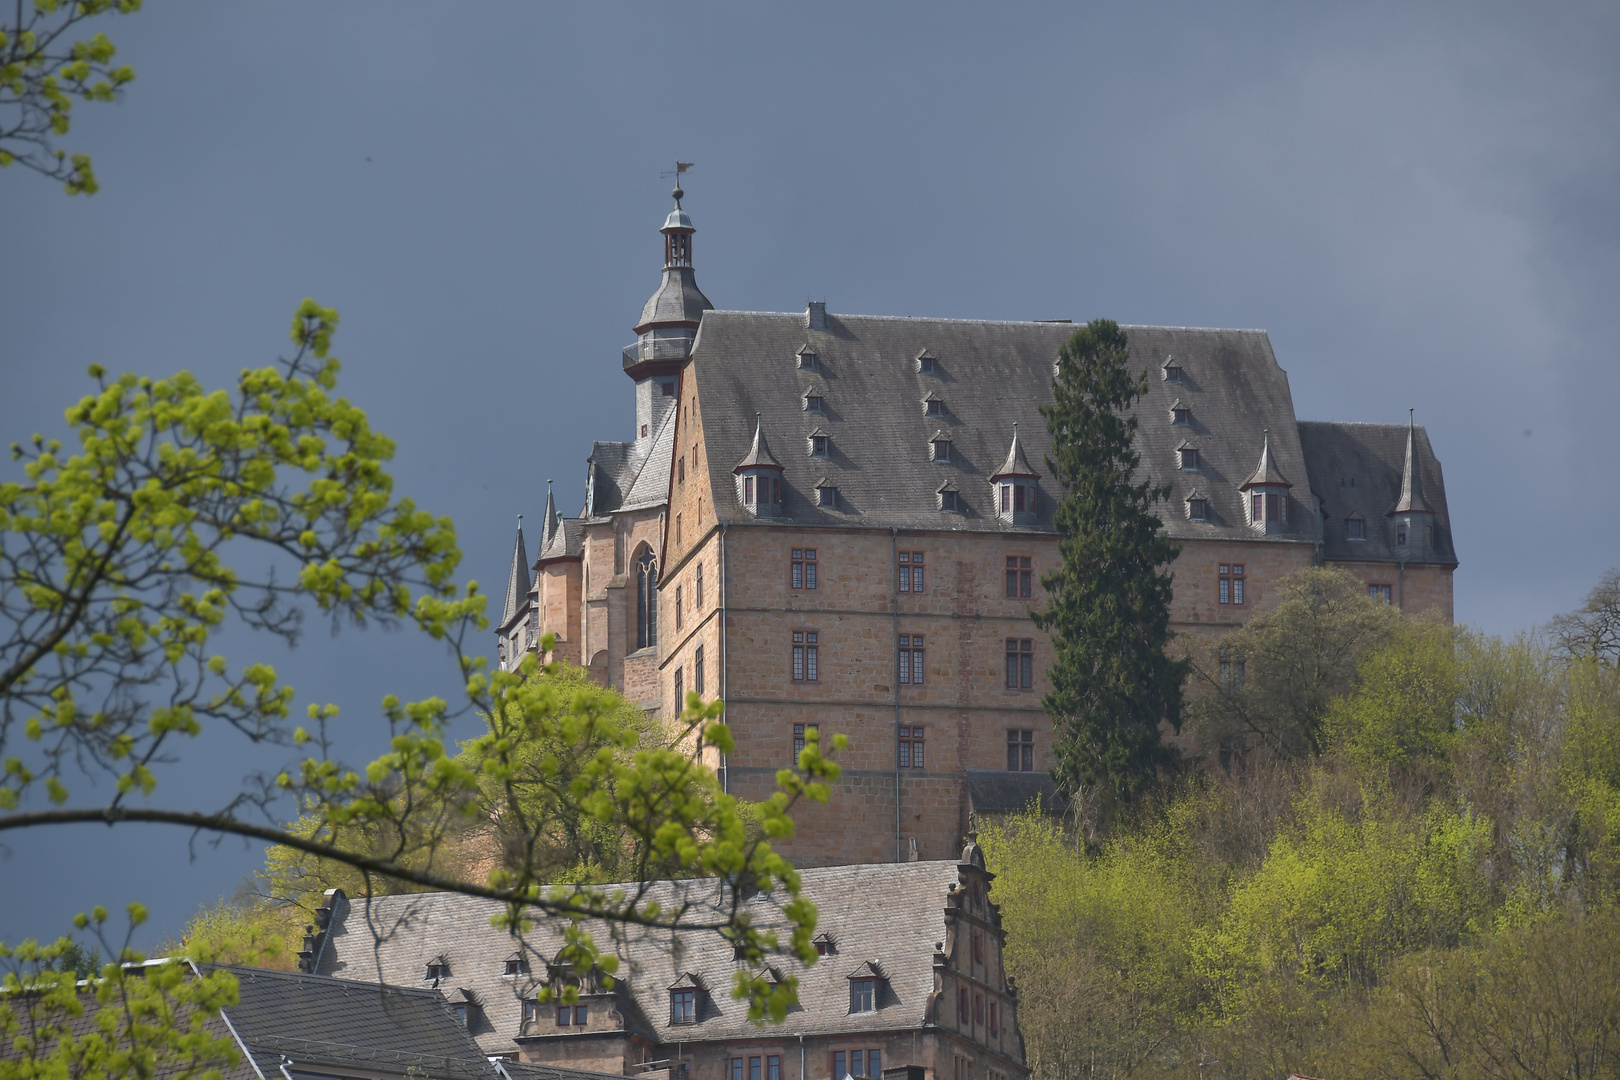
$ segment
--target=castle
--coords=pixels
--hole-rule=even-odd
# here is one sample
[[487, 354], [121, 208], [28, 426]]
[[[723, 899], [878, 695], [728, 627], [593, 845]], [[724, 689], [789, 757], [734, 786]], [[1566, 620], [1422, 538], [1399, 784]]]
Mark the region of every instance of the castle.
[[[643, 309], [621, 363], [634, 388], [634, 438], [593, 444], [580, 515], [562, 517], [549, 488], [534, 562], [519, 528], [498, 636], [500, 664], [511, 668], [547, 633], [556, 634], [556, 653], [650, 709], [672, 716], [687, 691], [724, 699], [737, 753], [714, 762], [730, 792], [761, 799], [815, 728], [846, 733], [851, 741], [831, 803], [799, 811], [799, 835], [779, 846], [798, 866], [955, 859], [973, 813], [1007, 811], [1046, 791], [1053, 733], [1040, 705], [1049, 646], [1028, 616], [1058, 558], [1052, 511], [1059, 492], [1044, 469], [1049, 440], [1038, 406], [1049, 399], [1055, 360], [1072, 324], [836, 315], [817, 302], [794, 314], [716, 311], [695, 282], [692, 223], [679, 188], [663, 227], [663, 280]], [[1149, 392], [1137, 405], [1137, 449], [1150, 476], [1173, 485], [1163, 527], [1179, 546], [1171, 624], [1190, 651], [1270, 605], [1278, 578], [1315, 563], [1343, 567], [1401, 609], [1452, 612], [1453, 544], [1440, 465], [1421, 426], [1296, 421], [1288, 379], [1263, 331], [1126, 326], [1132, 363], [1151, 372]]]

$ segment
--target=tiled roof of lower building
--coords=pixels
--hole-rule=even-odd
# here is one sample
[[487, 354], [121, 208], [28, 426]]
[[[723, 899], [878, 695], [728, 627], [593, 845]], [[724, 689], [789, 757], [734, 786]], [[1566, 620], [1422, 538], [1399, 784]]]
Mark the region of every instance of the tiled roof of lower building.
[[[1321, 500], [1324, 519], [1323, 554], [1328, 561], [1363, 561], [1386, 562], [1415, 561], [1396, 551], [1388, 519], [1400, 499], [1409, 425], [1301, 421], [1298, 428], [1314, 494]], [[1451, 566], [1457, 564], [1441, 467], [1423, 426], [1411, 430], [1425, 499], [1434, 512], [1434, 550], [1429, 561]], [[1352, 540], [1348, 523], [1352, 518], [1363, 521], [1363, 538]]]

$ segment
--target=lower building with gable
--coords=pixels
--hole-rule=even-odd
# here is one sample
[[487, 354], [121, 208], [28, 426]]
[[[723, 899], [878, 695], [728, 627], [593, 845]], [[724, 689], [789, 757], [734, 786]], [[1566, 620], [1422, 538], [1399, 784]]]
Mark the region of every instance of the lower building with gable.
[[[1060, 565], [1053, 511], [1061, 491], [1045, 466], [1049, 440], [1040, 407], [1050, 400], [1055, 361], [1075, 327], [1066, 323], [842, 315], [817, 302], [789, 313], [716, 311], [694, 281], [692, 224], [678, 187], [663, 232], [664, 273], [620, 359], [634, 387], [635, 438], [591, 448], [582, 512], [564, 518], [548, 486], [538, 555], [531, 563], [519, 528], [498, 639], [502, 666], [513, 666], [553, 632], [559, 657], [585, 666], [650, 711], [673, 717], [687, 692], [724, 698], [737, 752], [709, 758], [731, 793], [760, 800], [812, 731], [844, 732], [851, 741], [830, 803], [803, 809], [797, 835], [778, 846], [797, 866], [952, 857], [976, 813], [1006, 811], [1020, 796], [1049, 797], [1054, 731], [1041, 706], [1051, 648], [1029, 615], [1046, 601], [1040, 579]], [[1146, 475], [1172, 489], [1160, 516], [1178, 548], [1171, 619], [1177, 648], [1213, 664], [1214, 638], [1275, 604], [1280, 579], [1310, 565], [1335, 565], [1357, 577], [1371, 595], [1407, 610], [1451, 614], [1455, 554], [1440, 462], [1420, 425], [1298, 421], [1287, 376], [1262, 330], [1125, 326], [1131, 363], [1149, 382], [1134, 410], [1136, 448]]]
[[[768, 978], [798, 980], [798, 1004], [778, 1026], [748, 1020], [747, 1003], [730, 997], [740, 963], [719, 934], [592, 926], [597, 944], [620, 960], [612, 980], [558, 965], [562, 927], [542, 919], [521, 940], [490, 925], [501, 904], [459, 894], [427, 893], [349, 900], [336, 890], [328, 894], [320, 929], [303, 956], [306, 969], [337, 978], [436, 990], [447, 998], [484, 1054], [517, 1062], [627, 1075], [664, 1074], [677, 1080], [835, 1080], [892, 1075], [911, 1080], [1023, 1080], [1029, 1073], [1019, 1030], [1017, 992], [1002, 967], [1003, 933], [981, 850], [970, 840], [957, 860], [821, 867], [802, 870], [802, 895], [818, 905], [817, 961], [808, 967], [792, 957], [772, 958]], [[719, 914], [729, 902], [720, 882], [694, 880], [655, 883], [651, 895], [667, 911], [679, 900]], [[761, 892], [744, 903], [756, 926], [785, 927], [778, 897]], [[539, 990], [578, 987], [578, 1004], [539, 1003]]]

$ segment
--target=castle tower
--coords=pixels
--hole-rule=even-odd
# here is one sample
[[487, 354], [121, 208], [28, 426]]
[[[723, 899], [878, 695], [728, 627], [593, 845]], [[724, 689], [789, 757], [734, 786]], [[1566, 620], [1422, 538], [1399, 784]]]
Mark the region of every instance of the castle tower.
[[695, 231], [690, 218], [681, 205], [684, 192], [678, 184], [672, 192], [676, 204], [660, 230], [664, 237], [665, 260], [660, 286], [647, 301], [636, 326], [637, 342], [623, 350], [623, 368], [636, 384], [636, 442], [652, 438], [664, 416], [676, 401], [678, 372], [690, 354], [703, 312], [714, 307], [696, 285], [692, 256], [692, 238]]
[[497, 659], [500, 670], [513, 670], [518, 666], [532, 643], [532, 582], [522, 526], [522, 516], [519, 514], [517, 533], [513, 550], [508, 582], [501, 621], [497, 629], [498, 642]]

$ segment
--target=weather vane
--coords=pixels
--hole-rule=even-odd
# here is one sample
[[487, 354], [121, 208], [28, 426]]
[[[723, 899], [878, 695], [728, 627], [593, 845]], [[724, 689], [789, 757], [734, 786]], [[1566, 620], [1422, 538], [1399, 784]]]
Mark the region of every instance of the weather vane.
[[681, 162], [677, 160], [674, 170], [664, 171], [660, 175], [665, 178], [675, 176], [675, 187], [672, 193], [678, 206], [684, 194], [680, 181], [681, 174], [693, 167], [693, 163]]

